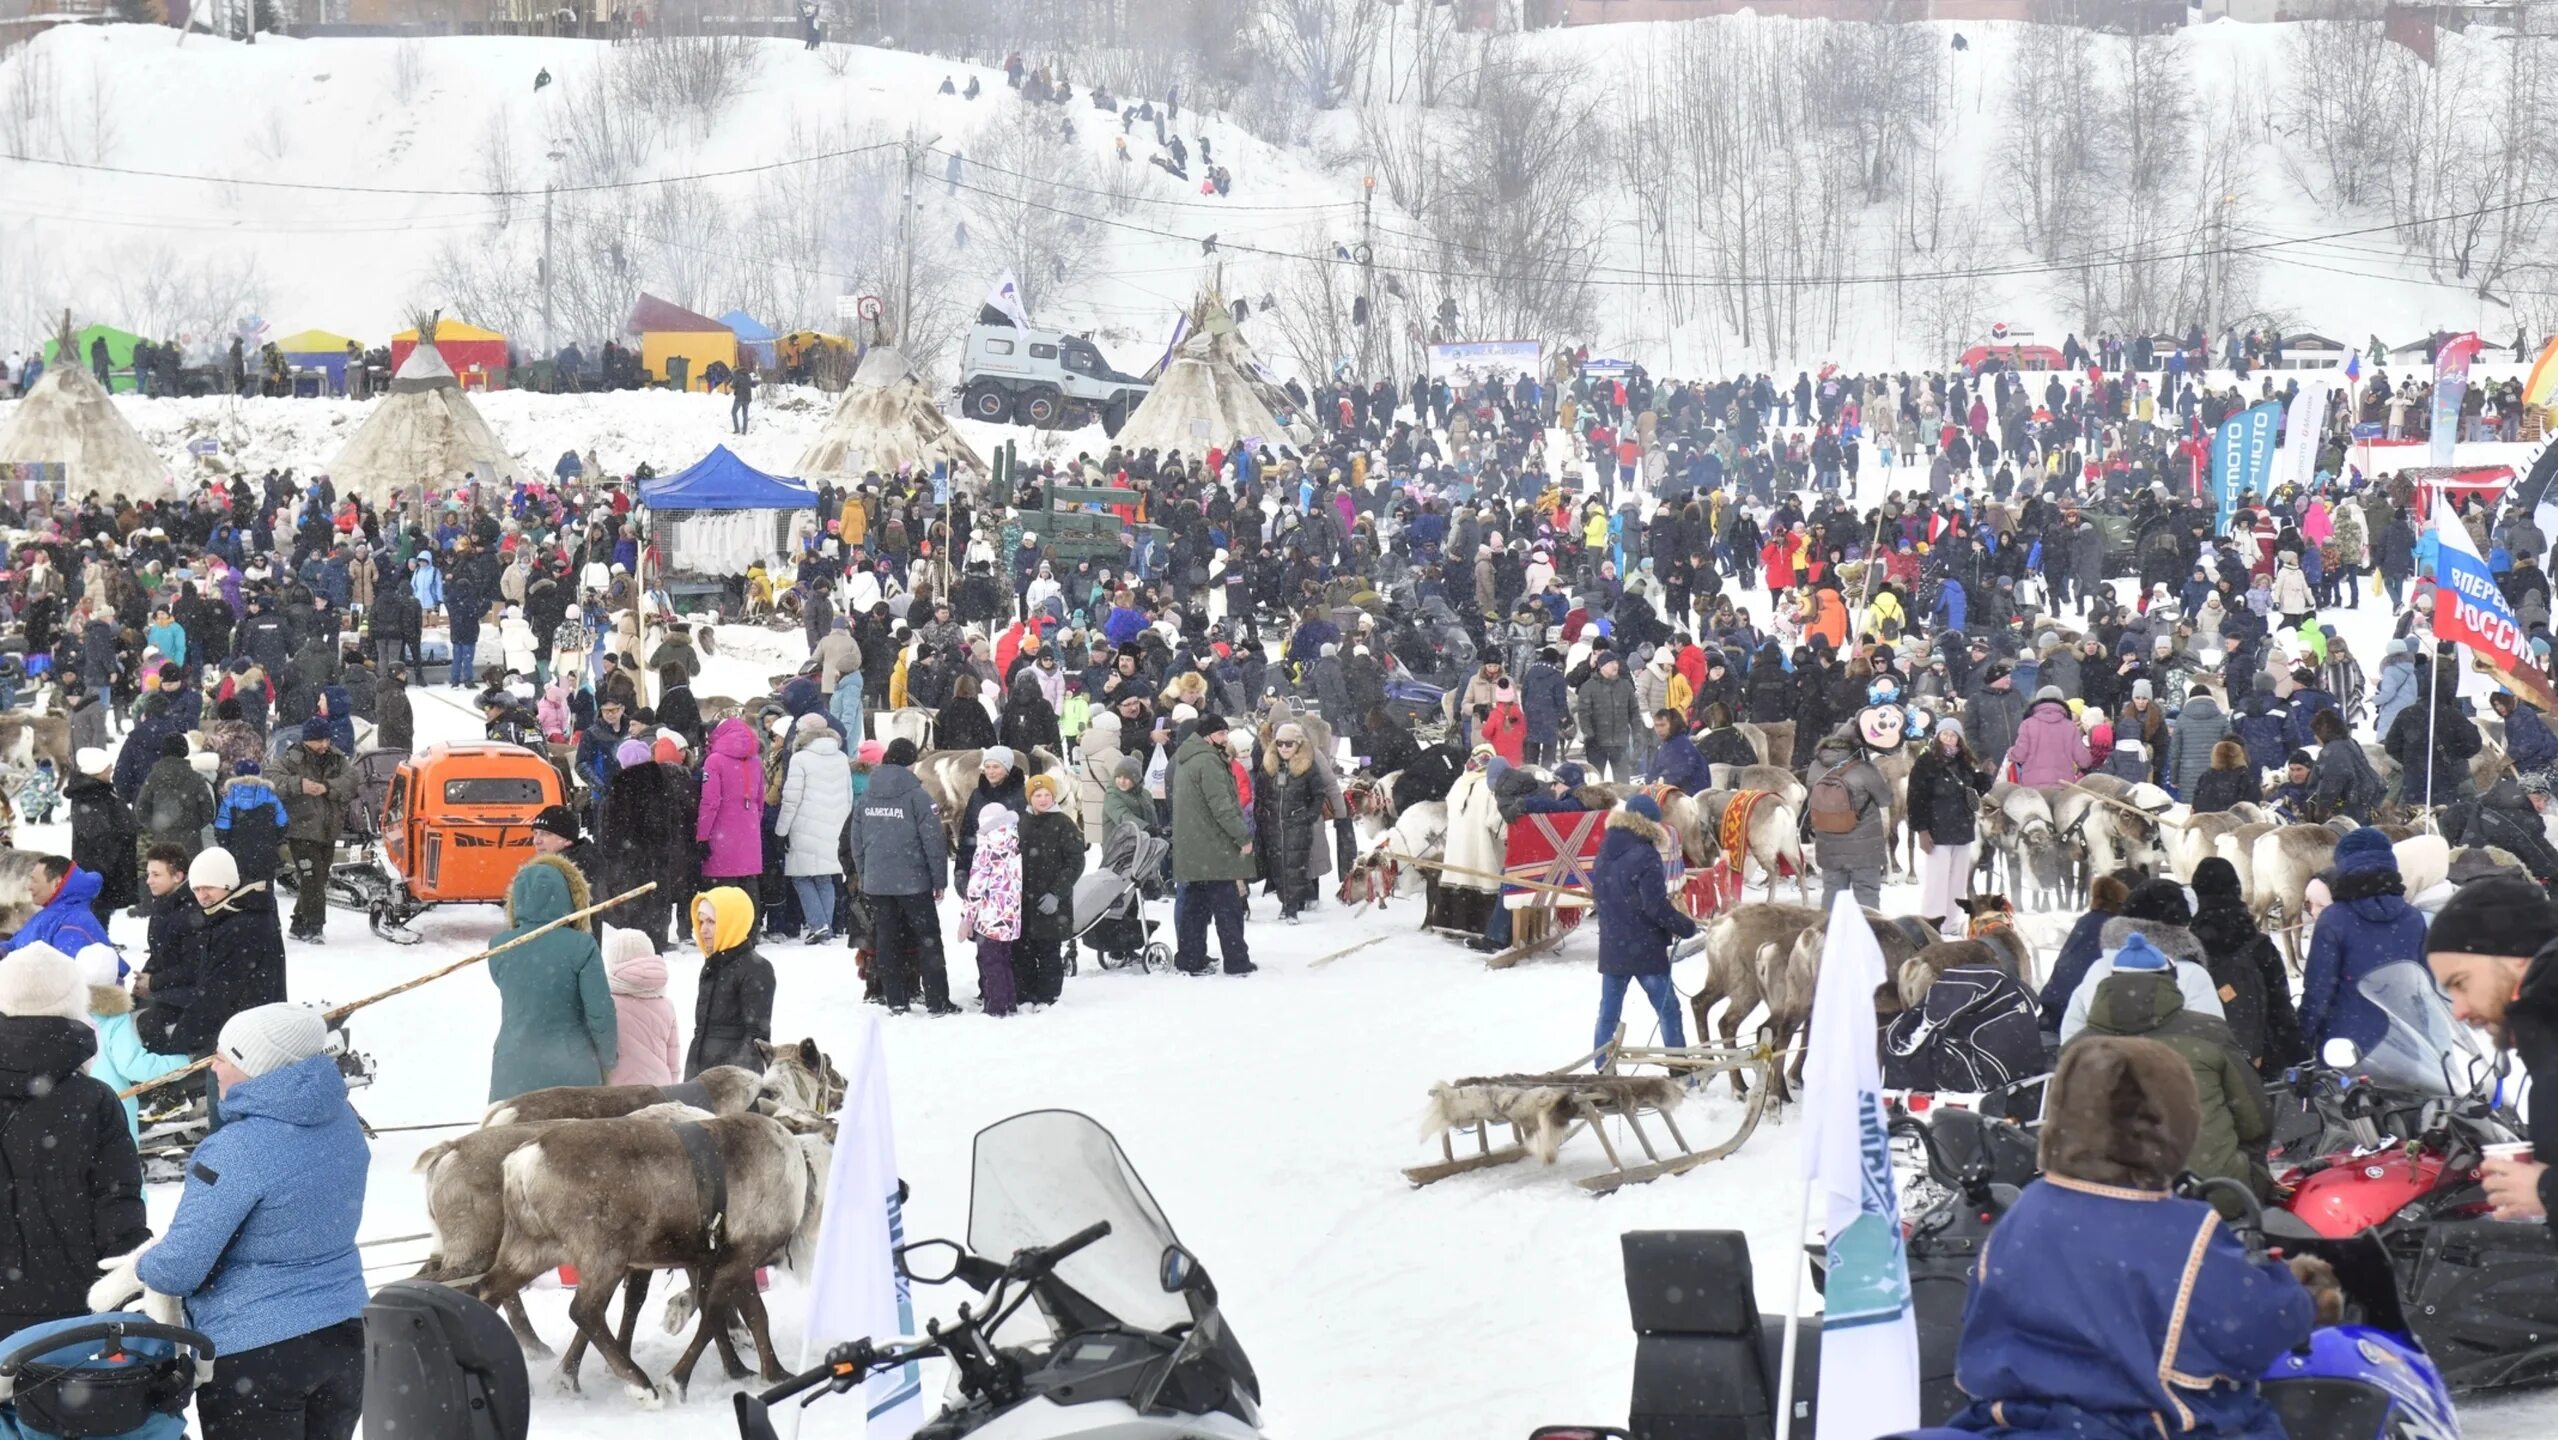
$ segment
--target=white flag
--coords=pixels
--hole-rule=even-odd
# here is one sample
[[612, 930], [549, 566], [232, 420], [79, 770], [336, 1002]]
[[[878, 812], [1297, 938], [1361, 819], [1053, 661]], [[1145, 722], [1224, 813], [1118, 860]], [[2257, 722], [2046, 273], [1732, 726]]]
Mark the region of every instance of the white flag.
[[999, 311], [1008, 317], [1016, 327], [1026, 330], [1032, 327], [1021, 301], [1016, 278], [1012, 271], [1008, 270], [1003, 273], [986, 298], [984, 304]]
[[1884, 958], [1853, 895], [1842, 891], [1832, 908], [1813, 1009], [1803, 1085], [1805, 1116], [1801, 1155], [1828, 1234], [1815, 1440], [1869, 1440], [1919, 1425], [1918, 1353], [1907, 1266], [1882, 1101], [1873, 995], [1888, 977]]
[[[917, 1333], [908, 1283], [896, 1268], [892, 1251], [904, 1241], [887, 1070], [878, 1015], [870, 1014], [862, 1029], [857, 1052], [843, 1068], [848, 1084], [811, 1277], [802, 1364], [812, 1366], [828, 1346], [868, 1337], [882, 1344]], [[829, 1428], [828, 1434], [862, 1434], [869, 1440], [907, 1440], [925, 1419], [919, 1364], [872, 1376], [865, 1397], [867, 1429]]]
[[2322, 380], [2312, 380], [2302, 385], [2288, 406], [2283, 439], [2277, 453], [2272, 483], [2289, 483], [2305, 490], [2315, 481], [2317, 462], [2332, 392]]

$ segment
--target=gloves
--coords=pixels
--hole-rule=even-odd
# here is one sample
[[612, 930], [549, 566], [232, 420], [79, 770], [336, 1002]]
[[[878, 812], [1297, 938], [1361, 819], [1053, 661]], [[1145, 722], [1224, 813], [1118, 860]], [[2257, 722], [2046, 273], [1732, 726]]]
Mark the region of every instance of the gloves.
[[138, 1278], [138, 1265], [154, 1246], [146, 1244], [126, 1255], [101, 1262], [102, 1278], [91, 1286], [86, 1299], [91, 1313], [105, 1313], [138, 1308], [157, 1323], [178, 1326], [185, 1325], [184, 1302], [179, 1298], [151, 1290]]
[[1043, 915], [1054, 916], [1058, 911], [1058, 905], [1057, 898], [1053, 893], [1042, 896], [1038, 905], [1038, 911]]

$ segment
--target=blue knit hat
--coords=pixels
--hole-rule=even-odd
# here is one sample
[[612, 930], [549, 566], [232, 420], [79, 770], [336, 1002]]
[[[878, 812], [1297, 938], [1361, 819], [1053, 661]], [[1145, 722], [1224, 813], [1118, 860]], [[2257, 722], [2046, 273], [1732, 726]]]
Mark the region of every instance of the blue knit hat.
[[1627, 811], [1655, 823], [1662, 822], [1662, 813], [1657, 803], [1651, 796], [1644, 794], [1637, 794], [1628, 798], [1624, 803], [1624, 807]]
[[2335, 851], [2335, 867], [2339, 875], [2397, 870], [2397, 863], [2392, 843], [2386, 834], [2376, 827], [2363, 826], [2340, 838]]
[[2136, 971], [2165, 972], [2171, 964], [2169, 957], [2155, 946], [2145, 936], [2135, 933], [2127, 938], [2114, 957], [2113, 965], [2117, 972]]

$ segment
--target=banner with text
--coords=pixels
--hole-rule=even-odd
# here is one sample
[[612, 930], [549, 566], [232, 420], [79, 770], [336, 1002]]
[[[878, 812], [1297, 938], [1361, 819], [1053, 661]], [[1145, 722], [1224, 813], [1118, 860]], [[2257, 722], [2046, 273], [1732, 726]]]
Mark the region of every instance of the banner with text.
[[1509, 382], [1521, 373], [1536, 374], [1541, 372], [1542, 344], [1532, 339], [1431, 344], [1428, 348], [1428, 375], [1435, 380], [1446, 380], [1453, 384], [1467, 384], [1489, 377]]
[[2453, 450], [2457, 439], [2459, 419], [2471, 362], [2483, 344], [2474, 332], [2448, 338], [2437, 352], [2435, 385], [2433, 393], [2430, 436], [2430, 464], [2444, 467], [2453, 463]]
[[2214, 430], [2211, 454], [2211, 486], [2216, 505], [2218, 533], [2228, 533], [2240, 494], [2269, 494], [2283, 404], [2278, 401], [2263, 401], [2225, 420]]

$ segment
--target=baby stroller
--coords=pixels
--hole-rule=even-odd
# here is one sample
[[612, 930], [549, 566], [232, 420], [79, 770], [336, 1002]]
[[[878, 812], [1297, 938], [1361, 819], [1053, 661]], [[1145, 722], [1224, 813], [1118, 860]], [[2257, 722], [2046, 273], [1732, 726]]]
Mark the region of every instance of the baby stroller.
[[1169, 891], [1164, 872], [1169, 843], [1124, 820], [1107, 831], [1101, 868], [1078, 879], [1074, 895], [1075, 938], [1095, 950], [1104, 969], [1134, 966], [1142, 971], [1171, 965], [1171, 948], [1153, 937], [1153, 925], [1144, 912], [1144, 901], [1163, 898]]
[[211, 1378], [214, 1356], [212, 1342], [194, 1330], [158, 1324], [138, 1313], [117, 1312], [54, 1321], [22, 1329], [0, 1344], [0, 1436], [10, 1440], [181, 1440], [186, 1432], [184, 1413], [196, 1386]]

